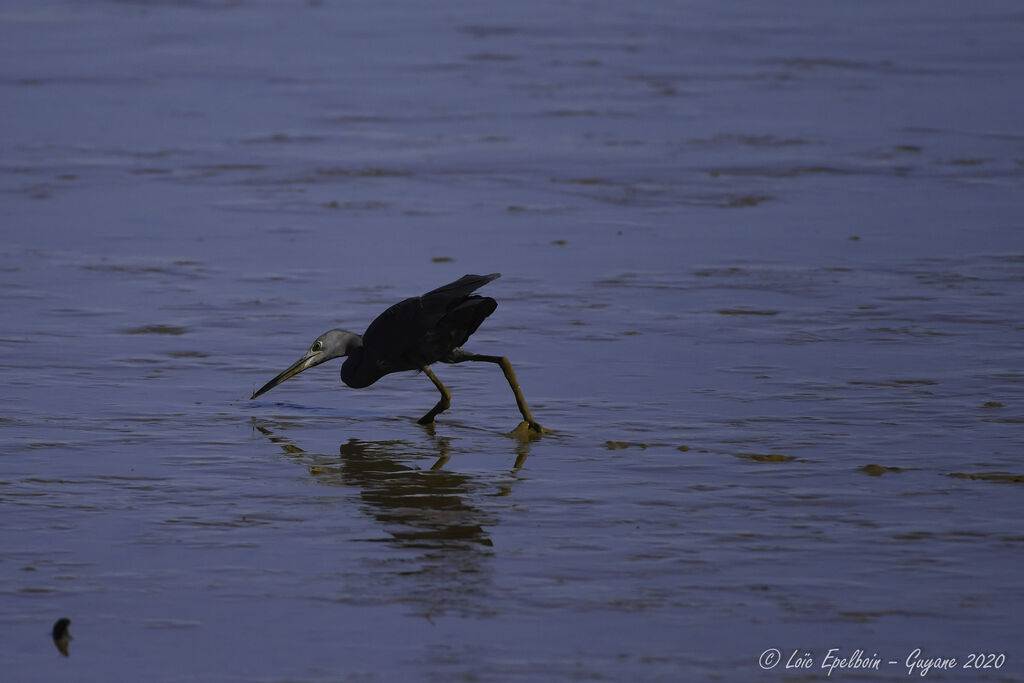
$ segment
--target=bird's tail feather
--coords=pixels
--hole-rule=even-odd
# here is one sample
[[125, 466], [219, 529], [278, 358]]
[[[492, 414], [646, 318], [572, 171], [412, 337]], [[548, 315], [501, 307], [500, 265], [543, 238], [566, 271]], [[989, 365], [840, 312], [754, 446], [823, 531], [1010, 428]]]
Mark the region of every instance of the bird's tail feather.
[[466, 274], [462, 278], [442, 286], [423, 295], [423, 297], [431, 297], [436, 295], [440, 295], [444, 297], [460, 298], [468, 295], [477, 289], [500, 277], [500, 273], [494, 273], [487, 275]]

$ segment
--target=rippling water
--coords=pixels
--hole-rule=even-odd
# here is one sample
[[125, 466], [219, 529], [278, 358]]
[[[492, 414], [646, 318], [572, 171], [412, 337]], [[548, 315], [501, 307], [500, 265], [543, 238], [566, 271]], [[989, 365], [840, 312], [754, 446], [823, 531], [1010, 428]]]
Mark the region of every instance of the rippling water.
[[[1024, 408], [1024, 186], [1024, 15], [1015, 2], [965, 3], [476, 3], [10, 2], [0, 8], [0, 202], [0, 345], [2, 457], [0, 468], [0, 660], [11, 680], [819, 680], [828, 649], [880, 659], [879, 669], [834, 672], [870, 681], [908, 676], [907, 658], [958, 658], [956, 671], [929, 670], [927, 679], [1021, 680]], [[495, 367], [439, 366], [455, 400], [432, 430], [414, 422], [437, 398], [425, 377], [396, 374], [361, 392], [339, 386], [336, 366], [310, 371], [252, 402], [247, 397], [331, 326], [360, 330], [386, 306], [470, 272], [504, 272], [485, 292], [500, 303], [468, 348], [510, 356], [536, 418], [555, 432], [528, 443], [506, 435], [520, 417]], [[964, 671], [970, 653], [1004, 653], [999, 668]], [[71, 618], [68, 658], [50, 641], [57, 618]], [[782, 659], [766, 672], [758, 658], [775, 648]]]

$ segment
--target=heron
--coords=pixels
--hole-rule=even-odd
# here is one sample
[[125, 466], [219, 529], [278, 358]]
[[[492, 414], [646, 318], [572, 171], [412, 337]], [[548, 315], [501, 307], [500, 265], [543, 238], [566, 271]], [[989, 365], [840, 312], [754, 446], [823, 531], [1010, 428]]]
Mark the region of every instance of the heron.
[[498, 306], [493, 298], [472, 293], [500, 276], [500, 272], [487, 275], [469, 274], [419, 296], [404, 299], [390, 307], [373, 320], [362, 335], [339, 329], [332, 329], [318, 336], [304, 355], [252, 394], [252, 400], [306, 370], [335, 358], [346, 357], [340, 369], [341, 380], [348, 386], [356, 389], [368, 387], [386, 375], [404, 371], [420, 371], [429, 378], [441, 395], [436, 405], [417, 421], [423, 425], [433, 424], [435, 417], [450, 407], [451, 393], [428, 366], [437, 362], [453, 364], [471, 361], [494, 363], [500, 367], [514, 394], [523, 422], [514, 431], [539, 434], [545, 431], [532, 417], [511, 365], [506, 357], [472, 353], [461, 348], [480, 325]]

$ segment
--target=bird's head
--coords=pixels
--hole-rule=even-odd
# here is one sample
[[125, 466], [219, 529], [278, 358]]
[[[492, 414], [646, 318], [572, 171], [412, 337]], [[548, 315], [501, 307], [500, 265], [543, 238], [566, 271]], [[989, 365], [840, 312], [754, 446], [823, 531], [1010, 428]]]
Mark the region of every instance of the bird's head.
[[353, 349], [362, 347], [362, 340], [360, 336], [353, 333], [333, 328], [316, 338], [306, 353], [294, 363], [252, 394], [251, 400], [268, 391], [288, 379], [302, 372], [307, 369], [323, 363], [332, 359], [349, 355]]

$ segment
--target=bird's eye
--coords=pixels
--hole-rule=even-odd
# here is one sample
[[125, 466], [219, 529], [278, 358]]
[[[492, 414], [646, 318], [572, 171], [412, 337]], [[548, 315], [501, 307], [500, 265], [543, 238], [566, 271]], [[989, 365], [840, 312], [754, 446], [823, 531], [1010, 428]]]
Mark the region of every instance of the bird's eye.
[[314, 342], [314, 343], [311, 350], [315, 352], [318, 352], [322, 350], [323, 345], [322, 341], [318, 340]]

